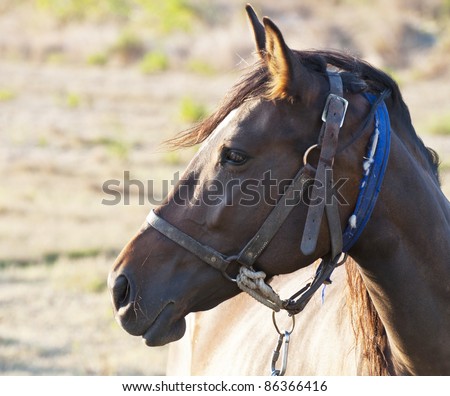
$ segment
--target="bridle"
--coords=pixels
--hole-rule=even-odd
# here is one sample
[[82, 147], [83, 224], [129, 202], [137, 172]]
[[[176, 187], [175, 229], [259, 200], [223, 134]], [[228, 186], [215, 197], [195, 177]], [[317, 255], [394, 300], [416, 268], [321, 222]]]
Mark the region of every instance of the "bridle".
[[[375, 116], [375, 130], [371, 137], [363, 166], [363, 174], [360, 184], [360, 189], [355, 208], [343, 233], [339, 213], [338, 202], [332, 195], [334, 158], [336, 154], [340, 129], [344, 123], [348, 102], [343, 96], [343, 84], [340, 74], [336, 72], [328, 72], [330, 91], [325, 104], [322, 116], [322, 125], [317, 143], [309, 148], [304, 154], [303, 165], [257, 232], [237, 255], [227, 256], [198, 241], [161, 218], [152, 210], [147, 217], [148, 224], [173, 241], [222, 273], [225, 278], [236, 283], [239, 288], [273, 310], [273, 322], [278, 335], [278, 341], [272, 356], [271, 367], [271, 376], [285, 375], [290, 337], [295, 325], [295, 315], [303, 310], [320, 286], [331, 282], [330, 277], [334, 269], [345, 261], [347, 253], [357, 240], [368, 221], [374, 208], [386, 169], [390, 146], [390, 120], [384, 100], [391, 92], [385, 89], [378, 97], [372, 94], [363, 94], [372, 106], [369, 117]], [[264, 281], [266, 274], [253, 268], [255, 262], [274, 237], [293, 209], [311, 186], [310, 202], [317, 202], [317, 205], [309, 205], [300, 248], [304, 255], [310, 255], [315, 252], [323, 216], [327, 218], [330, 240], [330, 251], [322, 260], [312, 281], [298, 291], [286, 300], [282, 300], [274, 290]], [[292, 318], [292, 327], [290, 331], [280, 331], [276, 323], [275, 312], [285, 309]], [[316, 169], [308, 163], [308, 155], [314, 149], [320, 150], [319, 159]], [[239, 273], [234, 280], [226, 271], [231, 263], [240, 264]], [[280, 369], [275, 368], [282, 349], [283, 358]], [[359, 137], [358, 132], [352, 141]]]
[[[333, 183], [332, 175], [334, 159], [337, 149], [340, 129], [344, 123], [348, 102], [343, 96], [343, 84], [340, 74], [336, 72], [328, 72], [330, 91], [325, 104], [322, 116], [323, 123], [317, 143], [309, 149], [319, 149], [320, 155], [316, 170], [306, 161], [310, 150], [305, 153], [303, 165], [259, 229], [256, 233], [238, 254], [227, 256], [191, 237], [159, 216], [152, 210], [147, 217], [147, 223], [165, 236], [222, 273], [225, 278], [236, 283], [242, 289], [275, 311], [286, 310], [291, 316], [302, 311], [317, 289], [328, 281], [333, 270], [345, 260], [341, 260], [342, 253], [347, 252], [359, 236], [362, 230], [353, 223], [349, 225], [343, 234], [339, 214], [338, 201], [331, 196]], [[309, 206], [300, 248], [304, 255], [313, 254], [316, 248], [323, 216], [326, 214], [330, 238], [330, 251], [322, 260], [312, 281], [285, 301], [281, 300], [264, 281], [265, 274], [254, 270], [253, 265], [271, 241], [291, 212], [301, 200], [310, 187], [310, 201], [319, 203]], [[382, 114], [376, 116], [376, 124], [382, 122], [387, 125], [382, 150], [377, 149], [379, 141], [379, 126], [376, 125], [376, 139], [372, 138], [368, 154], [370, 177], [376, 181], [370, 183], [371, 188], [361, 185], [356, 209], [352, 217], [358, 218], [361, 212], [363, 228], [373, 209], [385, 171], [389, 152], [389, 119], [383, 99], [390, 93], [386, 91], [381, 94], [382, 100], [366, 95], [367, 99], [381, 108]], [[240, 265], [240, 271], [236, 278], [232, 278], [226, 271], [232, 262]], [[363, 190], [371, 195], [362, 198], [363, 203], [359, 205]], [[378, 153], [381, 160], [374, 159]], [[253, 282], [252, 278], [260, 280]]]

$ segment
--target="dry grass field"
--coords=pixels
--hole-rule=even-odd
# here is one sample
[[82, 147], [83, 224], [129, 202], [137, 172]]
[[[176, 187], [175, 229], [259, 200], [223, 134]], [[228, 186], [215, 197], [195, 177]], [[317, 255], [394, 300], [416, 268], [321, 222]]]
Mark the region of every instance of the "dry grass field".
[[[245, 20], [244, 1], [173, 0], [165, 2], [149, 0], [100, 0], [96, 2], [68, 0], [0, 0], [0, 375], [164, 375], [167, 348], [148, 349], [139, 339], [125, 334], [114, 321], [105, 279], [116, 255], [139, 227], [151, 206], [145, 195], [149, 193], [158, 198], [164, 191], [163, 180], [171, 180], [174, 173], [183, 169], [195, 150], [167, 152], [159, 143], [211, 111], [248, 63], [253, 62], [253, 42]], [[450, 197], [450, 2], [446, 0], [347, 0], [319, 1], [255, 0], [254, 5], [260, 14], [271, 16], [285, 34], [286, 41], [294, 48], [333, 48], [353, 52], [392, 74], [399, 81], [419, 135], [440, 154], [443, 190]], [[115, 179], [123, 182], [125, 171], [134, 180], [153, 180], [153, 187], [140, 192], [134, 186], [126, 197], [130, 204], [104, 205], [101, 200], [110, 199], [101, 189], [105, 181]]]

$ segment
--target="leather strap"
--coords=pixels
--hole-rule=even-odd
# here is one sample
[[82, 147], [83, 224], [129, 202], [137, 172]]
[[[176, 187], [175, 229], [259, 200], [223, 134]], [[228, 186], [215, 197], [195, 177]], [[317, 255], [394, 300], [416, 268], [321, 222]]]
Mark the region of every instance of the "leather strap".
[[328, 258], [323, 260], [319, 266], [315, 276], [312, 282], [307, 285], [285, 301], [283, 308], [291, 315], [297, 314], [303, 310], [311, 298], [317, 290], [323, 283], [327, 281], [334, 270], [339, 263], [339, 255], [332, 259]]
[[[340, 218], [338, 205], [337, 200], [333, 199], [332, 195], [332, 191], [330, 191], [327, 198], [327, 205], [325, 205], [325, 210], [328, 226], [331, 248], [331, 257], [335, 257], [341, 254], [343, 247], [343, 243], [342, 228]], [[327, 187], [331, 190], [331, 186]]]
[[267, 218], [255, 235], [247, 244], [237, 257], [237, 262], [247, 267], [251, 267], [263, 251], [273, 238], [287, 218], [293, 209], [301, 200], [309, 182], [314, 179], [315, 170], [312, 166], [307, 165], [299, 171], [290, 184], [283, 195], [272, 210]]
[[177, 228], [159, 216], [158, 216], [152, 209], [146, 219], [146, 220], [152, 227], [171, 240], [184, 248], [202, 260], [218, 270], [224, 273], [230, 262], [225, 256], [208, 246], [202, 244], [187, 234]]
[[[326, 205], [326, 192], [332, 182], [332, 169], [338, 143], [339, 132], [344, 120], [348, 103], [342, 96], [342, 82], [340, 76], [333, 73], [329, 73], [330, 85], [330, 94], [327, 99], [322, 119], [324, 120], [325, 124], [321, 131], [319, 139], [320, 156], [316, 174], [315, 182], [311, 193], [311, 197], [300, 248], [304, 255], [310, 255], [315, 252], [325, 207]], [[326, 210], [333, 216], [333, 226], [336, 228], [334, 224], [338, 218], [335, 213], [336, 209]]]

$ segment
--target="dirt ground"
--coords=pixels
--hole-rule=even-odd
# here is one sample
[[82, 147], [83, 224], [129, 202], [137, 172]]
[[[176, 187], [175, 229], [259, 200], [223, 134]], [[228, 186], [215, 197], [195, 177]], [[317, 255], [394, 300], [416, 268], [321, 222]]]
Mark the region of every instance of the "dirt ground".
[[[154, 180], [153, 191], [157, 195], [163, 192], [163, 180], [171, 180], [174, 173], [183, 169], [194, 150], [167, 153], [159, 143], [189, 125], [194, 117], [185, 107], [189, 103], [200, 112], [211, 111], [248, 63], [253, 62], [253, 43], [247, 28], [241, 1], [217, 1], [201, 14], [201, 21], [190, 31], [155, 32], [134, 22], [140, 18], [63, 21], [47, 10], [36, 11], [29, 5], [35, 2], [7, 1], [0, 8], [0, 188], [0, 375], [164, 375], [167, 347], [149, 349], [137, 338], [129, 336], [114, 322], [105, 279], [116, 255], [139, 227], [151, 206], [147, 201], [140, 205], [138, 190], [131, 190], [129, 205], [104, 205], [105, 194], [102, 187], [106, 180], [123, 180], [125, 170], [136, 180]], [[272, 16], [286, 34], [286, 39], [294, 48], [331, 47], [354, 52], [388, 71], [398, 79], [420, 137], [440, 154], [443, 191], [450, 197], [450, 42], [447, 24], [437, 17], [442, 2], [432, 0], [427, 7], [416, 1], [379, 1], [394, 8], [384, 19], [383, 6], [377, 7], [370, 2], [333, 1], [328, 7], [311, 0], [299, 6], [287, 1], [254, 1], [259, 12]], [[169, 66], [160, 65], [158, 70], [144, 70], [141, 62], [146, 53], [156, 49], [165, 51]], [[131, 30], [135, 36], [127, 41], [122, 36]], [[375, 24], [370, 15], [381, 16]], [[356, 21], [350, 26], [345, 25], [347, 20]], [[208, 2], [194, 1], [198, 6]]]

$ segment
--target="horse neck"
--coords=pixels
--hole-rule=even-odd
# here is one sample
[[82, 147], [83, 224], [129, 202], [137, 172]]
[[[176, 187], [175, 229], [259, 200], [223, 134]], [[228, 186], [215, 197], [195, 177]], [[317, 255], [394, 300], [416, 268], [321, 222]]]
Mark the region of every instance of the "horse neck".
[[372, 216], [360, 240], [350, 252], [358, 263], [367, 290], [386, 330], [392, 363], [392, 371], [397, 374], [450, 374], [450, 368], [450, 294], [449, 280], [450, 276], [450, 206], [433, 175], [423, 165], [423, 161], [417, 161], [418, 151], [411, 153], [410, 146], [403, 141], [406, 132], [396, 134], [396, 125], [393, 125], [393, 132], [390, 159], [380, 195]]

